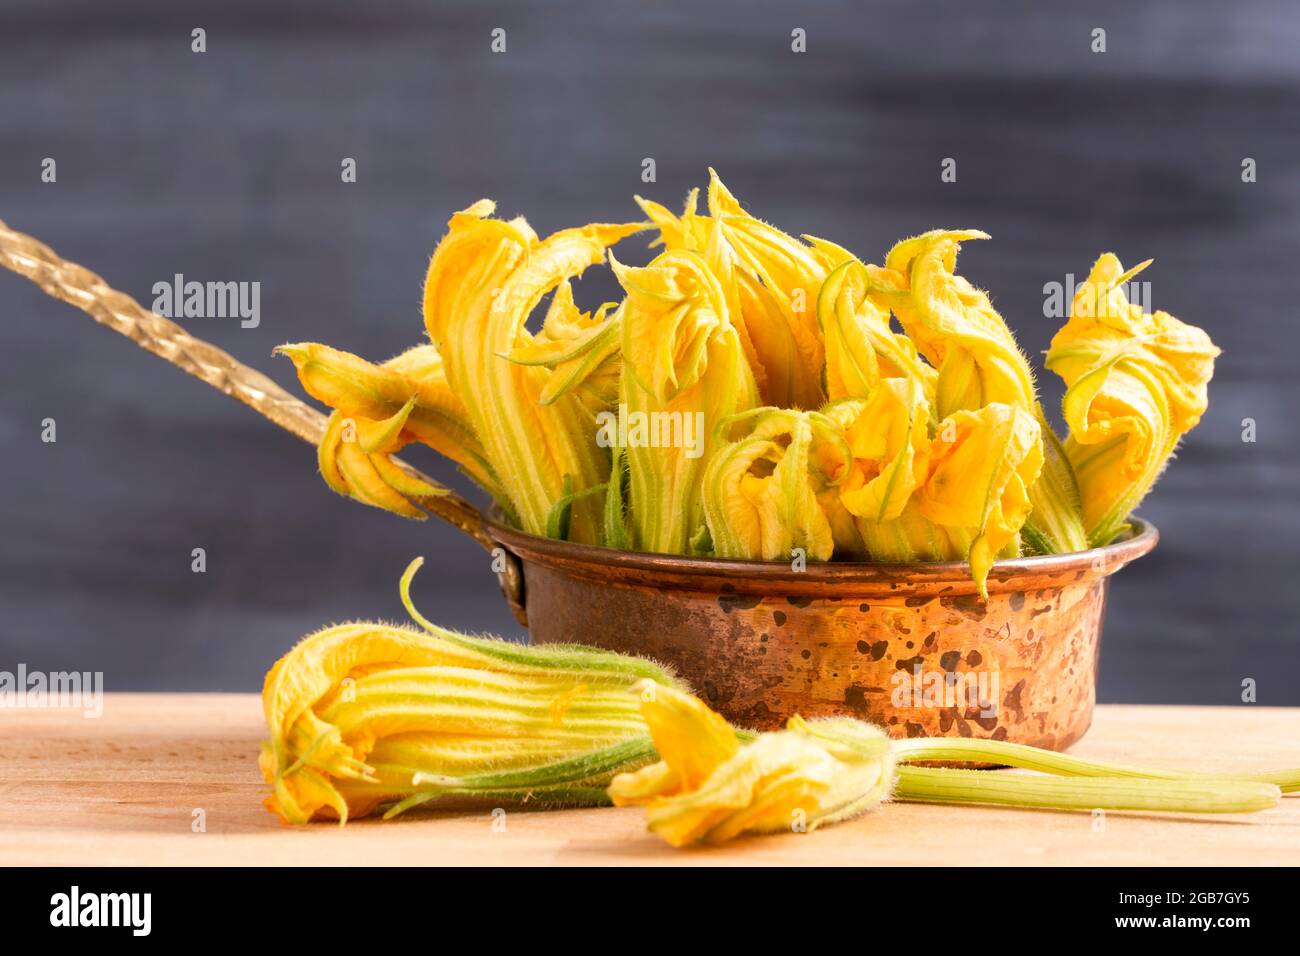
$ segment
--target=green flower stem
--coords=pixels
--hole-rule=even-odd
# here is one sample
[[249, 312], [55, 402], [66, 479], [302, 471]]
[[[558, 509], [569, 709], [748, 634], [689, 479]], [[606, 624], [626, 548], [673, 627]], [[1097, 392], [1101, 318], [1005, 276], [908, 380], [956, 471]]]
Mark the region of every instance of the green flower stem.
[[410, 594], [411, 581], [424, 562], [423, 556], [410, 563], [400, 579], [399, 591], [402, 602], [409, 615], [418, 625], [436, 637], [461, 647], [476, 651], [505, 664], [581, 675], [590, 680], [605, 680], [628, 685], [647, 678], [672, 687], [681, 686], [679, 681], [667, 671], [650, 660], [582, 645], [557, 644], [538, 646], [516, 644], [498, 639], [473, 637], [443, 628], [431, 622], [416, 609]]
[[526, 792], [535, 788], [577, 783], [624, 771], [633, 766], [643, 766], [658, 758], [653, 743], [648, 736], [633, 739], [574, 758], [539, 767], [495, 773], [487, 773], [463, 776], [436, 774], [415, 770], [412, 775], [414, 786], [458, 792], [498, 792], [507, 791]]
[[497, 801], [510, 804], [533, 804], [540, 808], [577, 807], [599, 807], [610, 806], [611, 802], [604, 786], [596, 787], [576, 787], [526, 791], [497, 791], [441, 789], [416, 793], [389, 808], [382, 816], [382, 820], [390, 820], [414, 808], [436, 799], [462, 796], [476, 804]]
[[1280, 798], [1280, 790], [1271, 784], [1229, 779], [1164, 780], [1104, 777], [1064, 779], [1060, 777], [1013, 774], [985, 771], [911, 767], [900, 767], [893, 797], [898, 801], [951, 804], [971, 804], [1067, 810], [1130, 810], [1207, 813], [1246, 813], [1274, 807]]
[[1160, 780], [1233, 780], [1277, 785], [1284, 793], [1300, 791], [1300, 768], [1252, 773], [1207, 773], [1147, 768], [1090, 760], [1010, 742], [964, 738], [914, 738], [894, 742], [894, 751], [899, 763], [926, 761], [959, 761], [1002, 764], [1061, 776], [1129, 778]]
[[1029, 490], [1032, 511], [1021, 532], [1025, 540], [1041, 555], [1085, 551], [1091, 546], [1083, 523], [1077, 481], [1062, 444], [1044, 413], [1041, 404], [1035, 404], [1043, 442], [1044, 464], [1039, 476]]
[[649, 737], [640, 737], [568, 760], [510, 771], [459, 776], [427, 773], [416, 768], [401, 768], [418, 790], [387, 810], [383, 819], [390, 819], [414, 807], [440, 797], [461, 796], [484, 799], [500, 799], [515, 803], [527, 803], [601, 806], [610, 803], [605, 787], [614, 774], [635, 769], [653, 761], [657, 755]]

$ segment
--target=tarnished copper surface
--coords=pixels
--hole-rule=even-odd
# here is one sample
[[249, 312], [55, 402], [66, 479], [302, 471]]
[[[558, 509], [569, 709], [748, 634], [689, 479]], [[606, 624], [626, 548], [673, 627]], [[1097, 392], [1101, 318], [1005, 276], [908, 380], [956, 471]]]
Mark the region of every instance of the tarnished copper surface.
[[796, 712], [805, 716], [851, 715], [883, 725], [895, 736], [958, 735], [994, 738], [1061, 750], [1081, 737], [1091, 721], [1107, 577], [1157, 544], [1156, 528], [1138, 520], [1130, 537], [1104, 548], [1081, 553], [998, 562], [988, 578], [989, 601], [981, 600], [964, 562], [897, 566], [850, 563], [810, 564], [800, 573], [786, 565], [628, 553], [538, 538], [489, 522], [488, 533], [522, 561], [526, 612], [534, 642], [579, 642], [650, 657], [671, 666], [717, 710], [736, 724], [771, 730]]

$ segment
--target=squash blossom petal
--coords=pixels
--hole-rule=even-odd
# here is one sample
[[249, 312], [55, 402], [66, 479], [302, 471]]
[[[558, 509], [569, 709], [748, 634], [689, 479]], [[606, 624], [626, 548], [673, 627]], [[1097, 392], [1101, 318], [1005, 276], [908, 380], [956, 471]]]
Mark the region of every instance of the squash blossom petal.
[[921, 352], [939, 371], [936, 402], [938, 416], [945, 417], [955, 411], [978, 408], [994, 401], [1034, 409], [1034, 382], [1028, 363], [1003, 320], [985, 294], [953, 271], [961, 240], [988, 238], [987, 234], [975, 230], [957, 231], [936, 230], [897, 244], [886, 258], [886, 267], [908, 273], [910, 291], [905, 303], [895, 311], [904, 327]]
[[845, 478], [849, 464], [849, 451], [839, 427], [822, 414], [785, 409], [763, 408], [735, 418], [752, 426], [748, 434], [718, 450], [704, 475], [702, 490], [705, 518], [717, 557], [790, 561], [794, 548], [801, 548], [809, 560], [828, 560], [836, 544], [836, 530], [824, 507], [828, 491]]
[[1077, 475], [1085, 522], [1093, 546], [1104, 545], [1123, 529], [1127, 518], [1155, 482], [1182, 436], [1198, 423], [1208, 404], [1207, 388], [1219, 350], [1204, 331], [1161, 311], [1151, 314], [1129, 301], [1124, 287], [1147, 263], [1126, 272], [1113, 253], [1100, 256], [1087, 279], [1076, 291], [1069, 320], [1053, 338], [1045, 364], [1064, 379], [1067, 389], [1062, 408], [1070, 430], [1065, 449]]
[[431, 800], [494, 799], [539, 803], [598, 804], [608, 801], [603, 790], [615, 773], [649, 764], [655, 753], [631, 689], [645, 678], [674, 687], [674, 679], [665, 669], [641, 659], [578, 646], [530, 648], [499, 640], [469, 637], [429, 624], [410, 604], [409, 585], [419, 560], [402, 577], [403, 601], [424, 630], [362, 622], [326, 628], [304, 639], [276, 663], [266, 677], [262, 704], [271, 739], [263, 748], [259, 766], [273, 789], [266, 806], [289, 823], [302, 823], [321, 816], [345, 820], [389, 807], [389, 815]]
[[699, 192], [697, 188], [690, 190], [682, 217], [678, 217], [661, 205], [637, 196], [636, 200], [659, 231], [659, 238], [652, 243], [670, 251], [687, 251], [700, 253], [722, 289], [732, 322], [761, 396], [766, 400], [770, 390], [786, 396], [796, 373], [793, 340], [773, 300], [762, 298], [760, 284], [747, 273], [738, 271], [734, 252], [727, 241], [719, 220], [700, 215], [697, 211]]
[[894, 332], [890, 324], [890, 311], [869, 293], [872, 282], [869, 269], [855, 260], [847, 260], [835, 268], [824, 282], [818, 295], [817, 312], [821, 332], [825, 342], [825, 375], [827, 396], [832, 401], [848, 397], [868, 398], [882, 378], [906, 378], [921, 387], [923, 396], [933, 394], [938, 373], [921, 358], [911, 340]]
[[[941, 418], [961, 410], [977, 409], [989, 403], [1006, 403], [1037, 415], [1047, 464], [1030, 488], [1031, 517], [1025, 520], [1036, 550], [1048, 553], [1080, 550], [1087, 547], [1075, 478], [1037, 402], [1032, 371], [1001, 315], [992, 306], [987, 295], [954, 272], [961, 241], [989, 238], [978, 230], [953, 231], [937, 230], [898, 243], [886, 258], [886, 268], [877, 274], [875, 284], [917, 346], [939, 371], [934, 393], [936, 415]], [[906, 282], [888, 283], [883, 277], [906, 275]]]
[[763, 402], [777, 406], [815, 410], [824, 400], [821, 384], [824, 349], [814, 307], [820, 287], [830, 269], [828, 264], [838, 265], [836, 247], [814, 248], [749, 214], [711, 168], [707, 217], [697, 214], [698, 192], [692, 190], [683, 216], [677, 217], [660, 205], [637, 199], [657, 227], [665, 248], [700, 252], [722, 286]]
[[616, 303], [604, 303], [594, 312], [582, 312], [574, 302], [571, 284], [566, 280], [556, 288], [540, 333], [530, 343], [518, 346], [503, 357], [519, 365], [542, 366], [552, 370], [549, 379], [539, 398], [541, 404], [548, 405], [571, 390], [577, 389], [597, 412], [617, 403], [618, 377], [622, 367], [619, 350], [621, 314]]
[[[644, 228], [642, 224], [597, 224], [562, 230], [541, 241], [521, 218], [507, 222], [491, 218], [493, 204], [485, 200], [452, 217], [448, 232], [433, 254], [424, 286], [424, 314], [427, 331], [446, 362], [448, 381], [466, 405], [472, 425], [496, 471], [500, 487], [523, 531], [545, 535], [551, 511], [564, 495], [590, 489], [606, 481], [609, 471], [609, 454], [594, 441], [596, 427], [592, 410], [572, 391], [544, 405], [542, 399], [552, 373], [544, 367], [520, 364], [504, 357], [533, 340], [523, 323], [548, 292], [604, 259], [608, 246]], [[602, 525], [601, 500], [588, 494], [573, 502], [571, 540], [598, 544]]]
[[784, 731], [762, 734], [746, 744], [738, 743], [734, 731], [698, 699], [646, 681], [641, 690], [641, 709], [661, 760], [637, 772], [617, 775], [608, 789], [615, 806], [646, 806], [648, 828], [675, 847], [699, 842], [720, 843], [745, 833], [803, 832], [865, 812], [887, 798], [893, 783], [894, 761], [887, 736], [877, 728], [847, 718], [808, 722], [793, 717]]
[[669, 250], [641, 269], [610, 263], [627, 294], [622, 311], [622, 353], [621, 402], [627, 415], [626, 455], [629, 478], [630, 520], [634, 546], [646, 552], [685, 553], [704, 521], [699, 481], [718, 444], [717, 427], [724, 418], [753, 406], [757, 400], [756, 386], [731, 320], [724, 292], [700, 255], [692, 252]]
[[823, 412], [844, 430], [853, 458], [847, 475], [838, 487], [840, 506], [851, 516], [861, 544], [861, 550], [868, 559], [886, 564], [944, 560], [954, 551], [945, 532], [921, 515], [916, 496], [928, 473], [930, 449], [928, 422], [932, 412], [920, 385], [910, 379], [882, 379], [870, 400], [848, 399], [830, 403]]
[[447, 382], [441, 357], [433, 346], [417, 346], [377, 366], [357, 356], [313, 342], [283, 345], [275, 351], [292, 359], [306, 392], [335, 409], [318, 449], [318, 462], [326, 483], [337, 492], [409, 517], [424, 518], [424, 513], [415, 506], [419, 498], [446, 493], [406, 475], [389, 458], [411, 442], [424, 444], [461, 465], [461, 470], [495, 497], [498, 493], [495, 475], [469, 421], [466, 409]]
[[940, 423], [930, 449], [930, 471], [918, 494], [919, 509], [926, 518], [944, 528], [954, 545], [966, 553], [953, 556], [967, 558], [981, 595], [987, 599], [986, 578], [997, 556], [1018, 554], [1018, 533], [1030, 513], [1029, 488], [1037, 478], [1044, 462], [1039, 424], [1032, 414], [1016, 406], [993, 402], [975, 411], [957, 411]]
[[824, 346], [818, 329], [815, 303], [822, 283], [826, 279], [825, 253], [819, 253], [797, 239], [750, 215], [711, 168], [708, 198], [710, 215], [721, 224], [723, 234], [733, 250], [739, 269], [761, 284], [764, 308], [770, 310], [772, 302], [785, 321], [797, 355], [797, 369], [787, 404], [794, 408], [815, 409], [826, 400], [821, 387], [821, 373], [824, 362]]
[[901, 514], [912, 495], [926, 479], [930, 452], [928, 428], [930, 409], [919, 385], [910, 379], [893, 378], [882, 380], [869, 399], [842, 403], [836, 410], [837, 416], [849, 418], [844, 425], [854, 461], [849, 476], [840, 486], [840, 499], [852, 514], [876, 523], [893, 520]]

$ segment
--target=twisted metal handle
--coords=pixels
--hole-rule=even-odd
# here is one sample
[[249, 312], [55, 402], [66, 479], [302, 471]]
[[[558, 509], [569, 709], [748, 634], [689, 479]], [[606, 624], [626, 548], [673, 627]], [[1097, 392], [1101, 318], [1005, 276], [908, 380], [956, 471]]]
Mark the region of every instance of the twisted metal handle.
[[[326, 416], [276, 385], [271, 379], [211, 344], [188, 334], [180, 325], [143, 307], [129, 295], [109, 287], [101, 277], [77, 264], [65, 260], [45, 244], [28, 235], [15, 231], [0, 219], [0, 265], [30, 279], [47, 294], [79, 308], [94, 319], [216, 389], [246, 405], [285, 430], [316, 446], [325, 432]], [[424, 508], [476, 539], [489, 553], [498, 546], [484, 531], [482, 516], [477, 508], [451, 490], [445, 495], [422, 500]], [[512, 605], [523, 584], [505, 578], [514, 578], [518, 569], [508, 562], [513, 571], [503, 573], [502, 585]], [[408, 474], [437, 487], [445, 487], [396, 457], [393, 461]]]

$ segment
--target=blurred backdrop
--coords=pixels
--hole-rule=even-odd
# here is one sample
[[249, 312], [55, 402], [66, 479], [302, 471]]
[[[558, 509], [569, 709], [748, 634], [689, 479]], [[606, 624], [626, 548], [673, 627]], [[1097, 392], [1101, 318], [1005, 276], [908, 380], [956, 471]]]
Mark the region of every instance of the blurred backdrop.
[[[275, 344], [310, 338], [381, 360], [421, 339], [420, 288], [426, 261], [450, 213], [485, 195], [544, 232], [573, 223], [634, 217], [633, 192], [676, 206], [713, 164], [753, 212], [789, 230], [829, 237], [878, 262], [895, 239], [938, 226], [982, 227], [995, 237], [963, 252], [962, 272], [987, 290], [1037, 364], [1058, 322], [1044, 317], [1044, 284], [1084, 275], [1098, 252], [1113, 249], [1127, 265], [1148, 257], [1153, 304], [1206, 329], [1223, 348], [1206, 416], [1142, 512], [1162, 529], [1160, 548], [1114, 580], [1106, 625], [1100, 694], [1104, 701], [1235, 703], [1244, 677], [1257, 680], [1261, 704], [1298, 703], [1300, 325], [1295, 295], [1300, 232], [1300, 8], [1293, 3], [1092, 2], [1086, 12], [1029, 0], [1000, 3], [442, 3], [203, 0], [185, 3], [8, 0], [0, 10], [0, 216], [150, 305], [153, 284], [173, 277], [261, 282], [261, 324], [195, 318], [189, 327], [299, 393], [288, 361], [270, 356]], [[306, 631], [351, 617], [401, 618], [396, 578], [413, 555], [427, 555], [416, 598], [428, 616], [454, 627], [518, 635], [482, 551], [439, 523], [414, 524], [336, 497], [318, 479], [312, 449], [7, 272], [0, 276], [0, 668], [104, 670], [107, 689], [255, 690], [269, 664]], [[577, 286], [584, 304], [597, 304], [613, 287], [595, 274]], [[429, 454], [416, 461], [448, 481], [459, 477]], [[1059, 383], [1042, 374], [1045, 401], [1059, 405]], [[340, 182], [343, 158], [356, 158], [357, 183]], [[193, 548], [206, 549], [207, 573], [191, 573]], [[943, 159], [957, 160], [957, 182], [940, 182]], [[207, 53], [191, 52], [193, 28], [206, 29]], [[40, 441], [44, 418], [56, 419], [57, 443]], [[791, 52], [793, 29], [806, 30], [807, 53]], [[41, 182], [43, 159], [56, 159], [57, 182]], [[491, 52], [491, 31], [505, 29], [506, 53]], [[1242, 183], [1243, 159], [1255, 159], [1257, 182]], [[642, 182], [643, 159], [654, 158], [657, 182]], [[1106, 52], [1093, 53], [1093, 29], [1106, 30]], [[1256, 422], [1256, 442], [1241, 441], [1246, 418]], [[619, 250], [637, 262], [636, 239]]]

